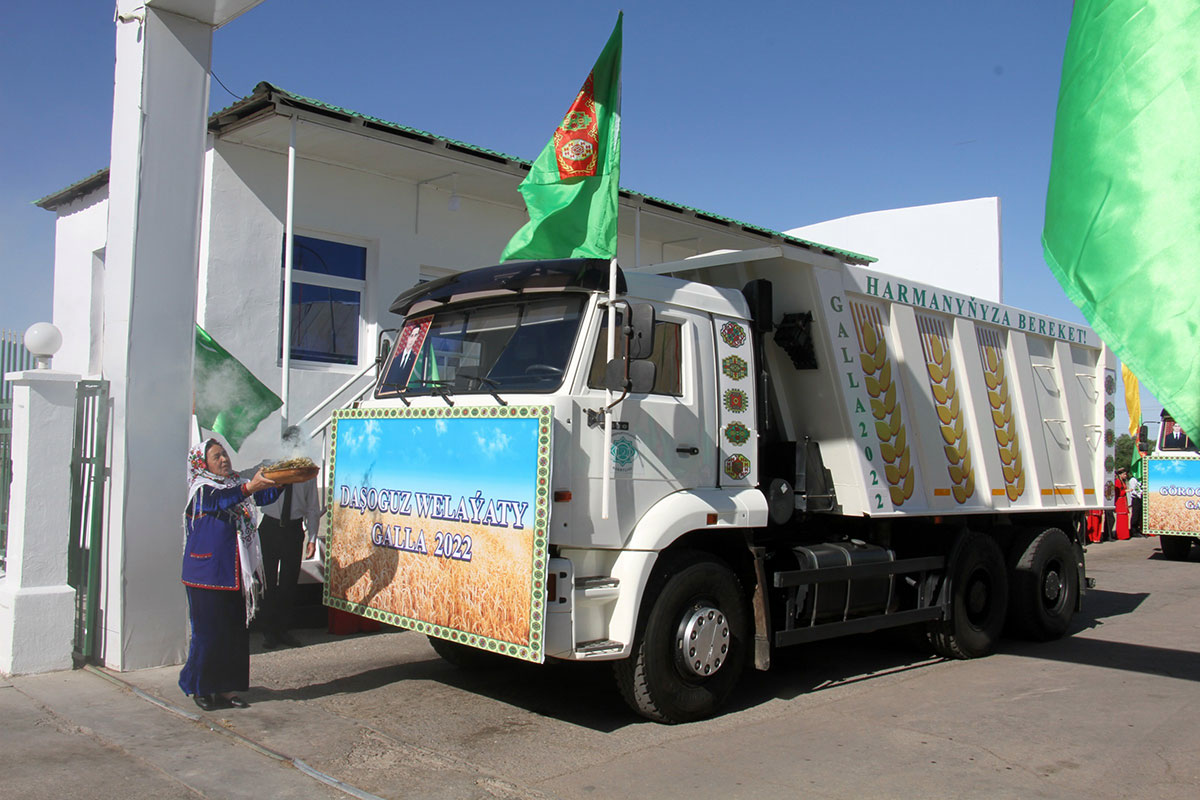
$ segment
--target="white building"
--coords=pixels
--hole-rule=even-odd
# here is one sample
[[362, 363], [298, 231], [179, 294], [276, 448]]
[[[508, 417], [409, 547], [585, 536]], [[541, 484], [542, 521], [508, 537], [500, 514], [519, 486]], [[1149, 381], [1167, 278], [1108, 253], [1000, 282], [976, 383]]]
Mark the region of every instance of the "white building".
[[988, 197], [968, 200], [863, 213], [787, 230], [787, 234], [869, 254], [880, 260], [876, 268], [892, 274], [916, 277], [930, 285], [949, 288], [964, 294], [995, 303], [1002, 302], [1002, 281], [1000, 236], [1001, 222], [999, 198]]
[[[197, 322], [282, 398], [283, 388], [280, 341], [289, 141], [295, 129], [293, 314], [287, 411], [294, 423], [344, 382], [374, 363], [379, 333], [400, 321], [386, 311], [395, 296], [421, 279], [496, 263], [503, 246], [527, 218], [517, 186], [528, 169], [528, 162], [293, 95], [264, 82], [249, 97], [210, 118], [202, 205]], [[64, 333], [64, 347], [54, 358], [54, 368], [97, 376], [104, 335], [103, 314], [107, 173], [102, 171], [37, 203], [58, 215], [55, 264], [54, 321]], [[835, 249], [653, 198], [621, 192], [618, 262], [627, 269], [714, 251], [778, 245]], [[249, 461], [274, 453], [279, 441], [279, 413], [249, 439], [238, 456]], [[849, 255], [860, 264], [875, 259]]]
[[[419, 280], [495, 263], [506, 242], [527, 218], [517, 187], [530, 166], [524, 161], [305, 98], [263, 83], [247, 98], [209, 118], [201, 183], [196, 321], [286, 402], [282, 409], [263, 422], [235, 457], [235, 467], [278, 455], [282, 427], [296, 422], [320, 444], [322, 421], [370, 380], [380, 334], [401, 322], [386, 310], [395, 296]], [[104, 551], [103, 632], [103, 661], [113, 668], [126, 669], [182, 661], [186, 643], [186, 610], [179, 582], [176, 531], [144, 531], [110, 512]], [[53, 368], [121, 382], [123, 375], [105, 375], [105, 356], [120, 348], [128, 327], [106, 320], [115, 292], [106, 290], [105, 253], [112, 230], [106, 169], [37, 202], [57, 214], [53, 316], [65, 339]], [[626, 269], [718, 251], [781, 247], [832, 251], [856, 264], [875, 259], [642, 195], [620, 193], [618, 262]], [[876, 267], [992, 300], [999, 300], [999, 245], [997, 204], [979, 200], [967, 213], [983, 217], [980, 239], [929, 249], [896, 271], [883, 262]], [[290, 196], [294, 243], [288, 369], [282, 352], [284, 255]], [[956, 203], [906, 216], [905, 230], [942, 228], [964, 212]], [[177, 516], [183, 501], [184, 454], [180, 452], [177, 473], [161, 478], [172, 486], [137, 502], [165, 504]], [[871, 219], [853, 218], [837, 232], [840, 240], [878, 242]], [[961, 270], [964, 257], [981, 268]], [[996, 229], [989, 237], [988, 214]]]

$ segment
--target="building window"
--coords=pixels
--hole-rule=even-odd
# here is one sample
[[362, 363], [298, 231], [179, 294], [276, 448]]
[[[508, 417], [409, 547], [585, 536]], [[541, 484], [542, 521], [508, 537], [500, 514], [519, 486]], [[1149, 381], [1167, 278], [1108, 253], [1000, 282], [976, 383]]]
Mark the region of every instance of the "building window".
[[294, 236], [291, 306], [290, 356], [295, 360], [323, 363], [352, 365], [358, 363], [362, 299], [365, 285], [367, 252], [365, 247], [299, 235]]

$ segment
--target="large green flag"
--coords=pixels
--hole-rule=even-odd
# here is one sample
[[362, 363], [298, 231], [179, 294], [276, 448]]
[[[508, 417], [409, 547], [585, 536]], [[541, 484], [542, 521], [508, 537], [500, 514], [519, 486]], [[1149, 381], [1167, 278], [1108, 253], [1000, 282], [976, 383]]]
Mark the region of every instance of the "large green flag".
[[195, 342], [194, 385], [194, 412], [201, 427], [221, 434], [234, 450], [238, 450], [245, 439], [256, 429], [260, 422], [282, 405], [282, 400], [263, 384], [242, 364], [225, 350], [205, 331], [197, 324]]
[[567, 114], [519, 187], [531, 220], [515, 234], [501, 254], [501, 262], [518, 259], [615, 258], [617, 243], [618, 188], [620, 157], [620, 71], [622, 44], [622, 17], [619, 13], [614, 30]]
[[1200, 438], [1200, 216], [1200, 5], [1194, 0], [1077, 0], [1066, 47], [1053, 147], [1043, 239], [1045, 258], [1052, 272], [1095, 329], [1193, 438]]

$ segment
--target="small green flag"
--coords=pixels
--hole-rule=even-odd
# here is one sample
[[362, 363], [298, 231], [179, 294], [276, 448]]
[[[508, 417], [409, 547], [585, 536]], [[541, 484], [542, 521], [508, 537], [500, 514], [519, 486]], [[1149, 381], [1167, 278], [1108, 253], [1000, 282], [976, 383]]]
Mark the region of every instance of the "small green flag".
[[194, 384], [194, 413], [202, 428], [221, 434], [235, 451], [263, 420], [282, 405], [282, 400], [261, 382], [242, 364], [225, 350], [205, 331], [197, 324], [195, 341]]
[[622, 42], [622, 17], [619, 13], [614, 30], [567, 114], [519, 187], [531, 219], [512, 238], [501, 255], [501, 262], [519, 259], [616, 258], [617, 240], [618, 187], [620, 159], [620, 73]]
[[1200, 244], [1200, 5], [1193, 0], [1076, 0], [1065, 52], [1042, 240], [1046, 262], [1066, 292], [1099, 334], [1193, 438], [1200, 438], [1200, 272], [1195, 263]]

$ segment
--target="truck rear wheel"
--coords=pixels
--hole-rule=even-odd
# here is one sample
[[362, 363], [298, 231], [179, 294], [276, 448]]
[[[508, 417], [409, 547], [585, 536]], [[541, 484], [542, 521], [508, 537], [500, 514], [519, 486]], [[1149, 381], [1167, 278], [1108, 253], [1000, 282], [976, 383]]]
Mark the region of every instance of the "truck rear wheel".
[[669, 723], [686, 722], [709, 717], [723, 704], [741, 677], [750, 633], [744, 594], [739, 580], [726, 564], [697, 551], [670, 554], [654, 591], [648, 592], [644, 625], [629, 658], [614, 663], [614, 672], [620, 692], [631, 708], [649, 719]]
[[1010, 572], [1009, 623], [1014, 632], [1039, 641], [1045, 641], [1061, 637], [1068, 629], [1073, 616], [1079, 595], [1079, 571], [1075, 548], [1065, 533], [1056, 527], [1029, 534], [1018, 540], [1012, 551], [1015, 561]]
[[1187, 560], [1192, 544], [1192, 537], [1188, 536], [1166, 535], [1159, 535], [1159, 541], [1160, 547], [1165, 558], [1175, 561], [1183, 561]]
[[997, 543], [989, 536], [976, 532], [968, 532], [959, 537], [951, 553], [948, 566], [950, 597], [949, 619], [929, 624], [928, 638], [935, 651], [942, 657], [964, 659], [986, 656], [995, 649], [1004, 626], [1008, 600], [1008, 584], [1003, 556]]

